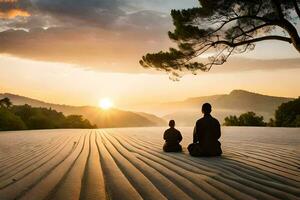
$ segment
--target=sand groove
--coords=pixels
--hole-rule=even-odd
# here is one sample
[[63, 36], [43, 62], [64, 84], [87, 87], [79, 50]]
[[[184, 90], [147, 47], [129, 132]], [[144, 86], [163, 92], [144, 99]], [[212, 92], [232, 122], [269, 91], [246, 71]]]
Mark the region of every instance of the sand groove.
[[57, 146], [57, 148], [52, 151], [52, 148], [50, 153], [46, 153], [38, 160], [35, 161], [37, 162], [27, 164], [25, 165], [21, 165], [22, 168], [20, 170], [11, 172], [6, 174], [13, 174], [5, 179], [4, 181], [1, 181], [0, 189], [2, 189], [12, 184], [16, 181], [19, 181], [35, 170], [46, 164], [62, 151], [67, 145], [70, 140], [65, 141], [67, 142], [64, 141], [61, 146]]
[[[281, 140], [262, 138], [258, 133], [254, 139], [245, 133], [240, 137], [229, 133], [222, 138], [224, 154], [221, 158], [194, 158], [189, 156], [185, 148], [191, 139], [192, 128], [183, 128], [184, 142], [184, 153], [164, 153], [161, 149], [163, 144], [162, 137], [163, 128], [129, 128], [127, 129], [78, 130], [29, 131], [8, 133], [0, 133], [0, 200], [20, 199], [37, 200], [77, 200], [120, 199], [124, 200], [143, 199], [153, 200], [175, 199], [202, 199], [207, 200], [220, 199], [224, 200], [241, 199], [249, 200], [254, 199], [300, 199], [300, 153], [300, 134], [297, 140], [294, 134], [299, 134], [300, 130], [287, 129], [282, 132], [282, 138], [275, 136]], [[250, 132], [246, 128], [240, 131]], [[256, 128], [252, 131], [260, 130]]]
[[[48, 149], [52, 147], [53, 146], [48, 144], [50, 143], [47, 141], [38, 146], [37, 144], [37, 147], [33, 149], [25, 149], [25, 151], [15, 156], [13, 155], [8, 158], [5, 160], [1, 161], [1, 163], [5, 163], [7, 164], [1, 167], [0, 168], [0, 172], [1, 170], [0, 177], [4, 176], [2, 175], [5, 174], [6, 174], [8, 170], [12, 167], [17, 167], [15, 166], [21, 165], [25, 162], [27, 162], [34, 157], [36, 157], [40, 155], [43, 155], [44, 152], [47, 152]], [[55, 142], [51, 141], [50, 144], [56, 143], [62, 139], [64, 137], [58, 137]]]

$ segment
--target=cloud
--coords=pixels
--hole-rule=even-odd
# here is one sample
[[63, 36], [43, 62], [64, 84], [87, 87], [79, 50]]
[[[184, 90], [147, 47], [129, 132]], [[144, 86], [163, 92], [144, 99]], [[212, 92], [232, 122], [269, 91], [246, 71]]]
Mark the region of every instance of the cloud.
[[25, 8], [31, 3], [27, 0], [0, 0], [0, 19], [4, 19], [2, 20], [9, 19], [13, 19], [17, 17], [29, 17], [30, 15], [30, 14]]
[[[26, 25], [33, 19], [38, 18], [36, 17], [43, 18], [46, 16], [53, 21], [53, 26], [59, 25], [62, 26], [76, 26], [80, 25], [91, 26], [103, 26], [111, 24], [115, 20], [120, 16], [126, 14], [119, 8], [123, 5], [122, 1], [114, 0], [50, 0], [0, 0], [0, 10], [2, 13], [6, 13], [11, 10], [14, 9], [25, 11], [32, 16], [28, 19], [23, 19], [24, 27], [22, 28], [28, 28]], [[13, 20], [9, 23], [14, 24]], [[19, 26], [21, 23], [19, 20]], [[13, 19], [11, 17], [8, 19]]]
[[[0, 54], [8, 54], [22, 58], [45, 61], [69, 63], [82, 67], [95, 69], [103, 71], [118, 72], [142, 72], [151, 73], [151, 70], [145, 70], [139, 66], [138, 62], [142, 55], [148, 52], [156, 52], [160, 50], [168, 48], [172, 44], [168, 38], [167, 31], [172, 29], [172, 22], [169, 13], [170, 8], [193, 7], [199, 1], [191, 0], [81, 0], [0, 0]], [[236, 65], [231, 65], [232, 70], [240, 70], [237, 62]], [[248, 65], [243, 65], [246, 69]], [[261, 69], [267, 67], [261, 66]]]
[[[139, 66], [138, 61], [143, 54], [149, 51], [154, 51], [170, 43], [167, 37], [166, 33], [171, 25], [169, 14], [150, 10], [138, 10], [129, 13], [123, 9], [128, 3], [128, 1], [111, 0], [40, 0], [31, 1], [10, 1], [6, 11], [12, 8], [21, 8], [27, 12], [12, 13], [1, 14], [7, 19], [0, 21], [1, 29], [5, 31], [0, 32], [0, 53], [7, 54], [23, 58], [38, 60], [69, 63], [88, 68], [98, 69], [102, 71], [112, 71], [125, 72], [142, 71], [143, 69]], [[28, 16], [30, 11], [30, 16], [26, 18], [13, 18], [15, 14]]]
[[[32, 29], [28, 32], [20, 30], [16, 31], [11, 30], [0, 33], [0, 52], [6, 54], [10, 54], [18, 57], [36, 60], [45, 61], [69, 63], [86, 68], [109, 72], [140, 73], [155, 73], [155, 70], [146, 70], [139, 66], [138, 61], [143, 54], [149, 51], [157, 51], [157, 48], [170, 46], [168, 38], [162, 37], [166, 34], [158, 34], [156, 29], [147, 29], [137, 26], [138, 22], [134, 22], [130, 21], [131, 29], [124, 30], [123, 28], [113, 30], [101, 29], [93, 27], [80, 27], [74, 28], [56, 27], [45, 30], [41, 28]], [[216, 66], [212, 68], [211, 73], [218, 73], [244, 71], [259, 70], [270, 70], [281, 69], [300, 68], [300, 59], [257, 60], [251, 59], [242, 59], [233, 57], [225, 64], [221, 66]], [[156, 37], [153, 40], [153, 35], [161, 35], [161, 37]]]
[[130, 11], [143, 10], [151, 8], [153, 10], [161, 12], [169, 13], [171, 9], [178, 9], [189, 8], [197, 6], [199, 6], [199, 1], [195, 0], [124, 0], [122, 1], [126, 2], [126, 9], [128, 9]]
[[17, 0], [0, 0], [0, 3], [17, 3], [19, 1]]
[[[48, 61], [69, 63], [84, 67], [97, 69], [102, 71], [125, 72], [129, 72], [142, 71], [143, 69], [139, 66], [138, 61], [142, 55], [148, 51], [154, 51], [159, 47], [169, 45], [169, 40], [159, 28], [147, 27], [140, 26], [137, 22], [131, 21], [129, 16], [121, 23], [116, 25], [110, 29], [94, 27], [53, 27], [48, 29], [36, 28], [29, 31], [17, 30], [8, 30], [0, 33], [0, 53], [8, 54], [23, 58], [38, 60]], [[157, 35], [154, 39], [152, 35]]]
[[25, 11], [26, 10], [16, 9], [12, 9], [5, 12], [1, 11], [0, 12], [0, 19], [2, 18], [7, 19], [11, 19], [19, 16], [24, 17], [28, 17], [30, 16], [29, 12]]
[[35, 4], [41, 14], [45, 15], [49, 15], [57, 19], [66, 24], [70, 25], [69, 21], [74, 24], [79, 24], [89, 26], [106, 26], [110, 24], [120, 16], [125, 13], [119, 8], [123, 3], [116, 0], [55, 0], [38, 0]]

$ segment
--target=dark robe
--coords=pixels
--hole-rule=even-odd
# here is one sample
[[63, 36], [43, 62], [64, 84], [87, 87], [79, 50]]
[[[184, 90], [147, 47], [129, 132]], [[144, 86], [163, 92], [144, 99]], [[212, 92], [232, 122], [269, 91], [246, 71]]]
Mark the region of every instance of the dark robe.
[[164, 143], [163, 150], [166, 152], [181, 152], [182, 150], [182, 148], [180, 144], [178, 144], [182, 141], [182, 137], [181, 132], [174, 128], [168, 128], [164, 133], [163, 139], [165, 140], [165, 145]]
[[214, 118], [209, 114], [207, 115], [203, 115], [205, 116], [197, 121], [194, 129], [193, 138], [193, 143], [188, 146], [188, 149], [190, 153], [190, 155], [195, 156], [218, 156], [222, 154], [221, 145], [219, 141], [217, 140], [219, 139], [221, 135], [220, 124], [218, 120]]

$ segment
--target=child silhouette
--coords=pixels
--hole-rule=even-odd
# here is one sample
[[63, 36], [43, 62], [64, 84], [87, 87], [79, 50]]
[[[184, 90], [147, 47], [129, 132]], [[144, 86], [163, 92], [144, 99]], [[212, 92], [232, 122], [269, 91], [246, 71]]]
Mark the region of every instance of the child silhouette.
[[170, 120], [169, 123], [170, 128], [165, 131], [164, 134], [163, 138], [165, 141], [165, 145], [164, 143], [163, 150], [166, 152], [181, 152], [182, 150], [182, 148], [180, 144], [179, 144], [182, 140], [182, 136], [180, 132], [176, 129], [175, 128], [175, 122], [174, 120]]

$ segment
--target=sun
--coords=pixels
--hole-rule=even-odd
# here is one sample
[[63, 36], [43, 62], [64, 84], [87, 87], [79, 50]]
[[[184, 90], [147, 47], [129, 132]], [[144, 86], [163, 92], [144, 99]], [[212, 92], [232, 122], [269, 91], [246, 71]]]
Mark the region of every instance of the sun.
[[109, 99], [107, 98], [103, 98], [105, 99], [101, 99], [99, 102], [99, 107], [106, 110], [111, 108], [113, 106], [113, 102]]

